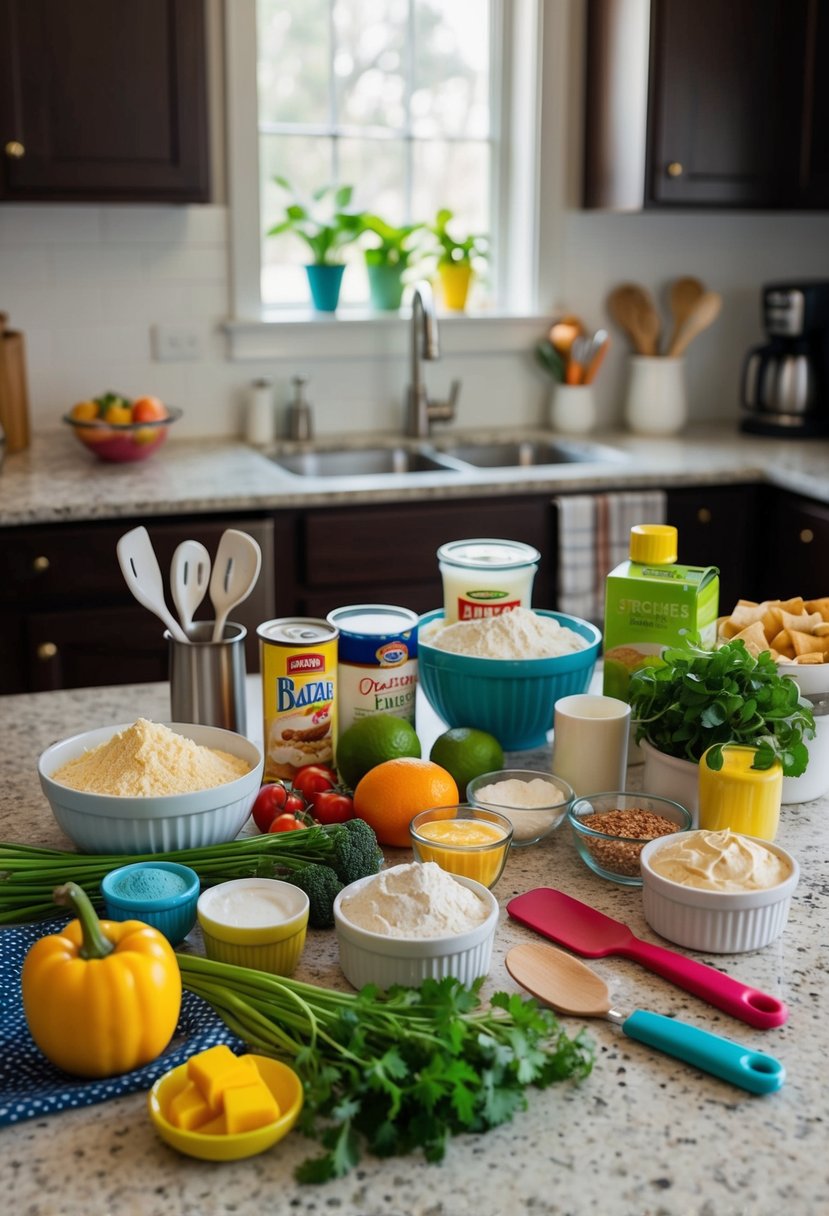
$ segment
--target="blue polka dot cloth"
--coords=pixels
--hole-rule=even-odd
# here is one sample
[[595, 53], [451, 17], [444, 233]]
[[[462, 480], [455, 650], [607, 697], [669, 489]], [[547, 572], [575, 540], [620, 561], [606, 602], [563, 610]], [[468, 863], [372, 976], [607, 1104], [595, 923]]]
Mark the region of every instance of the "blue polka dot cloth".
[[129, 1073], [106, 1079], [85, 1079], [74, 1077], [51, 1064], [41, 1053], [31, 1038], [23, 1011], [20, 978], [23, 961], [31, 945], [44, 934], [55, 931], [54, 922], [50, 928], [42, 924], [0, 929], [0, 1126], [97, 1103], [137, 1091], [147, 1091], [158, 1078], [196, 1053], [223, 1042], [237, 1052], [245, 1047], [205, 1001], [189, 992], [183, 994], [180, 1017], [174, 1036], [163, 1054], [154, 1061]]

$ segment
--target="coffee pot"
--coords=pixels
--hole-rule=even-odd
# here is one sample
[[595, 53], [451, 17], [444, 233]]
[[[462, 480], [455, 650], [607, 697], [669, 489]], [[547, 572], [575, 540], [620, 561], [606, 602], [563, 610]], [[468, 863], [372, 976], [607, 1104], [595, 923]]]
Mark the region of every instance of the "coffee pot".
[[769, 341], [749, 350], [743, 369], [741, 390], [742, 430], [749, 433], [798, 437], [829, 434], [829, 281], [805, 280], [796, 283], [776, 283], [762, 288], [762, 319]]

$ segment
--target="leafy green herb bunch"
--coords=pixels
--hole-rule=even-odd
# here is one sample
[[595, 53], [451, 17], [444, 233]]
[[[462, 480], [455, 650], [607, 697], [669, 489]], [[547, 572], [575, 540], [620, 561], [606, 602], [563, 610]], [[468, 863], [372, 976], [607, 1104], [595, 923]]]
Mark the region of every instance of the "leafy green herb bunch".
[[698, 639], [685, 638], [681, 646], [664, 649], [661, 666], [643, 668], [631, 674], [629, 696], [637, 743], [645, 740], [662, 753], [696, 762], [709, 750], [706, 764], [717, 771], [722, 765], [722, 746], [730, 743], [756, 748], [753, 769], [768, 769], [779, 759], [785, 776], [800, 776], [807, 766], [808, 752], [804, 739], [815, 737], [813, 710], [792, 678], [781, 675], [768, 651], [753, 657], [741, 639], [733, 639], [715, 650], [702, 649]]

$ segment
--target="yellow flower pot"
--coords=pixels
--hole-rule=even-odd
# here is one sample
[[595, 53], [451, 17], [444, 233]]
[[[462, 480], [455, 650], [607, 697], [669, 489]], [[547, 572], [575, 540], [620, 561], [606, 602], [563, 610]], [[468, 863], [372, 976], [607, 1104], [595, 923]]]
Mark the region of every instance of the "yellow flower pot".
[[443, 302], [446, 308], [451, 311], [464, 311], [469, 290], [473, 275], [473, 269], [469, 264], [459, 263], [439, 266], [438, 270]]

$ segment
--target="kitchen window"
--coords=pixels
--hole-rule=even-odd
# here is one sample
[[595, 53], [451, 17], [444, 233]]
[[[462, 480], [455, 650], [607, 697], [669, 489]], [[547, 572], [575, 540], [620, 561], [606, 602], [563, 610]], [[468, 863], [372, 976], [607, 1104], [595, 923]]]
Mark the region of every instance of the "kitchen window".
[[[289, 197], [272, 182], [276, 172], [289, 179], [302, 197], [335, 180], [355, 185], [354, 205], [380, 212], [393, 223], [432, 219], [439, 206], [451, 207], [464, 227], [490, 234], [491, 248], [485, 287], [462, 320], [466, 350], [492, 341], [492, 321], [515, 321], [538, 313], [543, 158], [540, 153], [543, 107], [542, 47], [559, 6], [555, 0], [235, 0], [226, 6], [229, 182], [234, 321], [228, 323], [232, 353], [249, 357], [318, 342], [322, 328], [339, 330], [329, 354], [372, 353], [384, 345], [381, 333], [400, 317], [370, 312], [362, 247], [351, 248], [337, 318], [312, 312], [303, 268], [307, 250], [294, 235], [265, 238], [266, 229], [279, 218]], [[526, 343], [525, 326], [499, 325], [497, 340], [507, 348]]]

